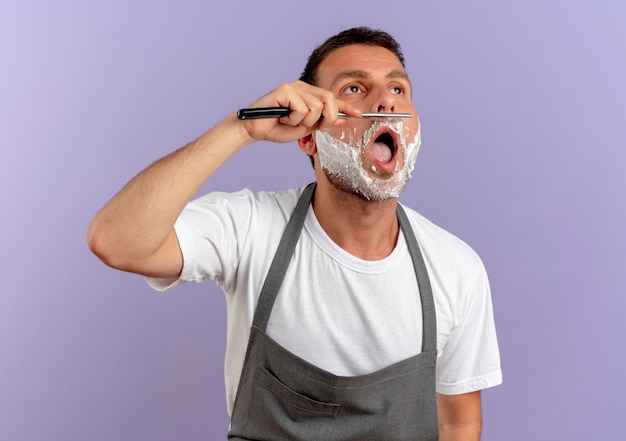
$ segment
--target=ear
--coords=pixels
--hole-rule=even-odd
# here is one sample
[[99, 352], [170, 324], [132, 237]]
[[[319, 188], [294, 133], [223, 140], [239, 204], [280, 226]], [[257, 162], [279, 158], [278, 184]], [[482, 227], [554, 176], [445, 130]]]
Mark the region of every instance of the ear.
[[298, 139], [298, 145], [302, 151], [306, 153], [307, 155], [312, 156], [317, 153], [317, 151], [314, 134], [310, 134], [306, 136]]

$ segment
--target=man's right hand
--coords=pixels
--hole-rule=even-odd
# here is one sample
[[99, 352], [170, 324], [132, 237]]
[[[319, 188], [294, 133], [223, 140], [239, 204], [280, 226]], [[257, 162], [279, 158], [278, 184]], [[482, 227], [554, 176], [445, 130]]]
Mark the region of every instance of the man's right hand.
[[337, 100], [332, 92], [300, 81], [283, 84], [253, 103], [250, 107], [284, 107], [292, 110], [288, 116], [280, 118], [258, 119], [243, 120], [243, 125], [252, 140], [263, 140], [281, 143], [293, 141], [306, 136], [316, 130], [323, 130], [341, 122], [338, 118], [338, 113], [342, 112], [352, 116], [360, 116], [361, 112], [350, 104]]

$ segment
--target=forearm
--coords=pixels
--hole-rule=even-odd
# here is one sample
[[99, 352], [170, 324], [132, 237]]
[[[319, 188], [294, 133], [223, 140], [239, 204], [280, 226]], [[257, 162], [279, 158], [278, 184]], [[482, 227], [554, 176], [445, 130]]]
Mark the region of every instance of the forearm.
[[316, 130], [332, 126], [338, 119], [338, 110], [353, 116], [359, 116], [360, 112], [349, 104], [337, 101], [332, 93], [299, 81], [295, 81], [278, 87], [255, 102], [254, 107], [282, 106], [291, 109], [290, 115], [282, 118], [258, 119], [239, 121], [234, 113], [201, 137], [153, 164], [134, 178], [96, 215], [88, 230], [88, 242], [91, 250], [107, 264], [119, 269], [160, 277], [176, 277], [182, 267], [182, 257], [173, 226], [185, 205], [208, 179], [237, 151], [255, 140], [265, 140], [275, 142], [290, 142], [306, 136]]
[[234, 154], [252, 140], [247, 135], [234, 115], [230, 116], [196, 140], [156, 162], [140, 173], [115, 195], [95, 217], [90, 225], [88, 232], [89, 247], [106, 263], [116, 268], [138, 272], [136, 266], [143, 260], [148, 259], [156, 253], [170, 235], [174, 224], [185, 205], [208, 179]]
[[437, 394], [437, 402], [439, 421], [440, 441], [480, 441], [482, 425], [482, 416], [480, 390], [468, 393], [457, 395], [447, 395]]
[[439, 441], [479, 441], [481, 434], [481, 424], [464, 424], [466, 425], [452, 426], [440, 426], [440, 432]]

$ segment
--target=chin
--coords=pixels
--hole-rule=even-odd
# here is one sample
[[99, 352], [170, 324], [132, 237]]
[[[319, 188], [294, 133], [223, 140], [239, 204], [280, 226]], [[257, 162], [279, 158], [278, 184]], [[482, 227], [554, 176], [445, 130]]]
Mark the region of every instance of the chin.
[[366, 201], [377, 202], [382, 202], [397, 199], [399, 195], [404, 189], [407, 183], [398, 183], [396, 178], [387, 180], [378, 178], [363, 179], [361, 182], [357, 183], [350, 179], [345, 179], [343, 176], [324, 170], [325, 177], [333, 187], [344, 195]]

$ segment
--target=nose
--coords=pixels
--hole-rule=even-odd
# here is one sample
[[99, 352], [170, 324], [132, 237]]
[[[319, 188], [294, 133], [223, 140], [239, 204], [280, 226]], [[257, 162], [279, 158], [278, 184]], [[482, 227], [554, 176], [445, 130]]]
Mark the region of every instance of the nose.
[[395, 95], [385, 88], [381, 88], [375, 98], [373, 106], [374, 111], [379, 112], [395, 112], [395, 103], [396, 99]]
[[394, 106], [392, 106], [389, 108], [388, 108], [381, 104], [379, 104], [376, 111], [379, 112], [393, 112], [394, 110]]

